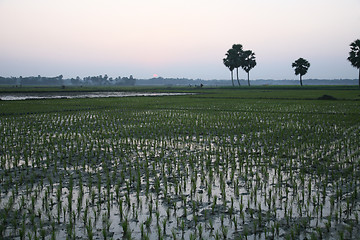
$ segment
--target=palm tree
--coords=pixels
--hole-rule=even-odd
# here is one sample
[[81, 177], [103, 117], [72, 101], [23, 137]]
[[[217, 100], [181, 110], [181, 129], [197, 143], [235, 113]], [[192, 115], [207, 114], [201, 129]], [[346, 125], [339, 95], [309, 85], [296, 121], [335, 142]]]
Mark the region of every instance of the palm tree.
[[241, 86], [239, 79], [238, 72], [238, 68], [241, 67], [242, 63], [242, 56], [244, 51], [243, 50], [243, 46], [240, 44], [234, 44], [232, 47], [236, 52], [238, 56], [237, 57], [235, 60], [235, 66], [234, 66], [236, 69], [237, 81], [239, 86]]
[[226, 54], [226, 58], [223, 59], [223, 62], [226, 67], [231, 71], [231, 74], [232, 86], [234, 86], [233, 75], [233, 71], [235, 68], [237, 60], [237, 52], [233, 49], [229, 49]]
[[355, 68], [359, 69], [359, 80], [358, 78], [359, 84], [359, 88], [360, 86], [360, 39], [358, 39], [356, 40], [350, 44], [351, 51], [349, 53], [349, 57], [346, 59], [350, 61], [352, 66], [357, 67]]
[[241, 66], [243, 70], [247, 73], [248, 81], [248, 86], [250, 86], [249, 75], [250, 70], [256, 66], [255, 53], [250, 50], [245, 50], [247, 51], [244, 51], [241, 57]]
[[306, 74], [310, 66], [310, 64], [306, 59], [300, 58], [293, 63], [292, 62], [292, 67], [295, 68], [295, 73], [296, 75], [300, 75], [300, 84], [302, 87], [302, 76]]

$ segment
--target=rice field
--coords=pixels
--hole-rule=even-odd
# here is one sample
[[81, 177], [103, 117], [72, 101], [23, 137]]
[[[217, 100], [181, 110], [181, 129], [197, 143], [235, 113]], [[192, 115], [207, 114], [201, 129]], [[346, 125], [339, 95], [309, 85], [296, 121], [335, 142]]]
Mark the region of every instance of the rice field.
[[[314, 99], [281, 99], [282, 93], [291, 96], [290, 90], [277, 90], [276, 98], [266, 97], [243, 98], [244, 94], [233, 89], [211, 90], [207, 94], [183, 96], [114, 98], [98, 99], [67, 99], [0, 102], [0, 239], [357, 239], [360, 233], [360, 102], [353, 99], [346, 99], [333, 101], [315, 100], [318, 95], [303, 91]], [[360, 95], [360, 90], [354, 90], [353, 96]]]

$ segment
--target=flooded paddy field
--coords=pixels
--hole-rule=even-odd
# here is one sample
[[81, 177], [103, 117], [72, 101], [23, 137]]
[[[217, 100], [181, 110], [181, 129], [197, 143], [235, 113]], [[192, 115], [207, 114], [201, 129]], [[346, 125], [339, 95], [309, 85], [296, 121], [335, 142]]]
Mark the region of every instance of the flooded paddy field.
[[83, 99], [65, 99], [26, 101], [2, 101], [0, 107], [3, 113], [0, 119], [0, 238], [9, 239], [239, 239], [356, 239], [360, 233], [360, 105], [359, 101], [345, 100], [332, 101], [277, 99], [248, 99], [236, 98], [238, 92], [227, 90], [217, 94], [212, 89], [212, 95]]
[[29, 92], [25, 93], [21, 92], [13, 93], [0, 93], [0, 100], [10, 101], [19, 100], [23, 100], [46, 99], [63, 99], [84, 98], [94, 98], [117, 97], [121, 97], [144, 96], [168, 96], [185, 95], [190, 93], [172, 93], [160, 92], [156, 93], [152, 92], [89, 92], [83, 91], [81, 92], [41, 92], [33, 93]]

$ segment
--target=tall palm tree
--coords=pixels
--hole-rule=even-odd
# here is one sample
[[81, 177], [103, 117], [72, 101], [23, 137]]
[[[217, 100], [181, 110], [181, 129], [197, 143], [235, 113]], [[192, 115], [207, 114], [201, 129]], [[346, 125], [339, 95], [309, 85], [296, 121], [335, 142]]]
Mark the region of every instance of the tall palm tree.
[[349, 57], [346, 59], [350, 61], [352, 66], [357, 67], [355, 68], [359, 69], [359, 80], [358, 78], [359, 84], [359, 88], [360, 86], [360, 39], [358, 39], [356, 40], [350, 44], [351, 51], [349, 53]]
[[302, 76], [306, 74], [310, 66], [310, 64], [306, 59], [300, 58], [293, 63], [292, 62], [292, 67], [295, 68], [295, 73], [296, 75], [300, 75], [300, 83], [301, 87], [303, 85], [302, 80]]
[[247, 51], [244, 51], [242, 56], [241, 65], [242, 69], [247, 73], [248, 82], [248, 86], [250, 86], [249, 75], [250, 70], [256, 66], [255, 53], [250, 50], [245, 50]]
[[229, 49], [226, 54], [226, 58], [223, 59], [223, 62], [226, 67], [231, 71], [231, 74], [232, 86], [234, 86], [233, 73], [234, 68], [235, 70], [236, 62], [238, 57], [237, 56], [237, 52], [233, 49]]
[[242, 56], [244, 51], [243, 50], [243, 46], [240, 44], [234, 44], [232, 47], [236, 52], [238, 56], [237, 57], [235, 60], [235, 65], [234, 67], [236, 68], [236, 72], [237, 80], [239, 86], [241, 85], [239, 79], [238, 70], [239, 66], [240, 68], [242, 64]]

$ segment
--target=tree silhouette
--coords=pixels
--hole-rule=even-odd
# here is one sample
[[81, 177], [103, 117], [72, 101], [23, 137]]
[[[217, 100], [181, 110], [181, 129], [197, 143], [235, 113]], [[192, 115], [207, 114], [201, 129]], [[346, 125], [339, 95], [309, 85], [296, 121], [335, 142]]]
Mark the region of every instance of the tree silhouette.
[[293, 63], [292, 62], [292, 67], [295, 68], [295, 73], [296, 75], [300, 75], [300, 84], [302, 87], [302, 76], [306, 74], [310, 66], [310, 64], [306, 59], [300, 58]]
[[349, 53], [349, 57], [346, 59], [351, 62], [351, 65], [359, 70], [359, 80], [358, 78], [359, 84], [359, 88], [360, 86], [360, 39], [358, 39], [356, 40], [350, 44], [351, 51]]
[[250, 86], [249, 75], [250, 70], [256, 66], [255, 53], [254, 53], [250, 50], [245, 50], [247, 51], [243, 51], [241, 58], [241, 66], [243, 70], [247, 73], [248, 82], [248, 86]]
[[226, 54], [226, 58], [223, 59], [223, 62], [226, 67], [231, 71], [231, 74], [232, 86], [234, 86], [233, 74], [233, 70], [235, 69], [237, 59], [237, 57], [238, 59], [236, 50], [232, 49], [229, 49]]
[[241, 85], [239, 79], [238, 72], [238, 68], [240, 67], [247, 73], [248, 79], [248, 84], [250, 87], [249, 74], [250, 70], [256, 66], [255, 53], [254, 53], [250, 50], [243, 50], [243, 46], [240, 44], [234, 44], [231, 49], [227, 50], [226, 56], [223, 60], [224, 65], [230, 69], [231, 73], [232, 84], [234, 87], [233, 74], [233, 70], [236, 68], [237, 79], [239, 87]]
[[238, 72], [238, 68], [242, 66], [242, 56], [244, 52], [243, 50], [243, 46], [240, 44], [235, 44], [232, 46], [232, 50], [233, 48], [236, 52], [237, 54], [234, 64], [236, 65], [234, 66], [236, 69], [237, 81], [239, 86], [241, 85], [239, 79]]

